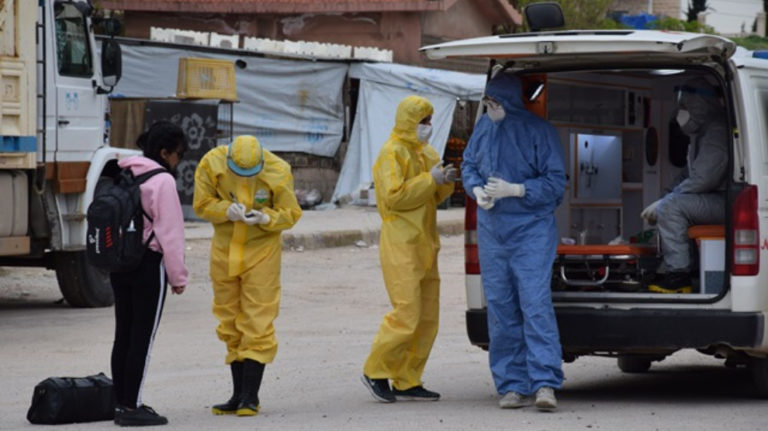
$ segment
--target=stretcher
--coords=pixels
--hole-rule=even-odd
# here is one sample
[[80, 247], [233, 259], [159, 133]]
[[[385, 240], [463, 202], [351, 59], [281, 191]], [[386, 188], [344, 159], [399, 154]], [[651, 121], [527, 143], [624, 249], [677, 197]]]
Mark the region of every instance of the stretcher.
[[563, 290], [574, 289], [595, 289], [625, 291], [630, 291], [639, 289], [648, 270], [654, 266], [657, 255], [657, 248], [653, 245], [645, 245], [632, 244], [628, 245], [561, 245], [557, 246], [556, 273], [560, 276], [556, 281]]

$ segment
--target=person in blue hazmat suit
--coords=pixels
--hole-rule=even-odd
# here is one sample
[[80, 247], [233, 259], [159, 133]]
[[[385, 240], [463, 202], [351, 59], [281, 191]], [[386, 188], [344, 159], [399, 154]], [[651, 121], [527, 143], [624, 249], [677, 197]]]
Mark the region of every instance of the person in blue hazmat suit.
[[256, 136], [237, 136], [229, 145], [213, 148], [202, 158], [196, 170], [193, 209], [198, 216], [212, 223], [214, 230], [210, 254], [210, 276], [213, 283], [213, 313], [219, 322], [216, 332], [227, 348], [225, 363], [230, 365], [233, 382], [233, 395], [227, 402], [211, 407], [214, 414], [236, 414], [240, 416], [255, 416], [260, 408], [258, 393], [266, 364], [271, 363], [277, 352], [277, 343], [273, 321], [277, 318], [281, 293], [280, 277], [282, 245], [281, 232], [294, 226], [302, 214], [295, 195], [290, 165], [261, 146]]
[[[362, 381], [377, 401], [387, 403], [399, 400], [414, 400], [437, 401], [441, 395], [424, 387], [421, 378], [438, 330], [439, 318], [439, 290], [438, 255], [440, 244], [436, 222], [437, 205], [452, 194], [457, 176], [457, 168], [450, 166], [443, 168], [439, 153], [428, 144], [432, 129], [431, 120], [434, 108], [428, 100], [419, 96], [408, 96], [399, 103], [395, 116], [395, 124], [389, 138], [384, 144], [377, 157], [373, 170], [377, 207], [382, 220], [380, 239], [380, 262], [385, 284], [393, 309], [384, 316], [363, 369]], [[390, 388], [389, 379], [394, 387]]]
[[678, 105], [676, 120], [684, 133], [688, 134], [691, 138], [687, 154], [687, 165], [673, 183], [671, 191], [644, 209], [640, 214], [652, 225], [657, 223], [666, 275], [648, 286], [649, 291], [660, 293], [688, 293], [692, 291], [689, 242], [687, 231], [690, 226], [700, 224], [723, 224], [725, 217], [725, 191], [727, 183], [728, 151], [728, 130], [726, 122], [726, 113], [714, 86], [702, 76], [688, 80], [676, 89]]
[[559, 334], [551, 297], [551, 275], [558, 240], [554, 210], [561, 202], [566, 180], [561, 145], [556, 128], [524, 108], [521, 95], [521, 82], [517, 76], [501, 72], [488, 82], [483, 102], [488, 111], [479, 120], [464, 152], [461, 170], [465, 190], [478, 204], [477, 222], [479, 255], [483, 286], [487, 304], [490, 341], [489, 350], [490, 367], [497, 391], [502, 397], [499, 402], [501, 408], [518, 408], [535, 404], [539, 410], [554, 410], [557, 406], [554, 390], [560, 388], [563, 380]]

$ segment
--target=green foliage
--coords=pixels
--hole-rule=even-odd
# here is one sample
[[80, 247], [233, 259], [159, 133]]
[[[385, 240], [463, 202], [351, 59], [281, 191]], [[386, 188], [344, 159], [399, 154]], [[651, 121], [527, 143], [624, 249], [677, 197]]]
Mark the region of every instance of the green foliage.
[[[625, 28], [624, 25], [608, 18], [607, 14], [614, 0], [557, 0], [563, 10], [567, 29], [614, 29]], [[697, 20], [687, 21], [669, 17], [665, 17], [648, 25], [650, 29], [712, 34], [717, 34], [713, 27], [700, 24]], [[742, 38], [733, 37], [729, 38], [738, 45], [750, 50], [768, 49], [768, 37], [749, 36]], [[688, 16], [695, 9], [697, 13], [704, 10], [708, 7], [706, 0], [695, 0], [689, 4]], [[529, 4], [539, 2], [543, 0], [518, 0], [515, 7], [521, 11]], [[764, 0], [765, 9], [768, 13], [768, 0]], [[529, 31], [525, 22], [523, 31]]]
[[[611, 29], [620, 28], [621, 26], [607, 17], [607, 13], [614, 0], [560, 0], [556, 2], [559, 3], [563, 11], [565, 18], [566, 29]], [[539, 2], [542, 0], [517, 0], [516, 4], [516, 8], [521, 11], [529, 4]], [[524, 31], [530, 31], [526, 23], [524, 23]]]
[[743, 47], [749, 50], [764, 50], [768, 49], [768, 38], [753, 35], [741, 38], [737, 37], [729, 38], [738, 45]]
[[716, 33], [713, 27], [700, 24], [698, 21], [685, 21], [669, 17], [665, 17], [661, 19], [653, 22], [649, 25], [651, 29], [675, 31], [680, 31], [696, 33], [716, 34]]

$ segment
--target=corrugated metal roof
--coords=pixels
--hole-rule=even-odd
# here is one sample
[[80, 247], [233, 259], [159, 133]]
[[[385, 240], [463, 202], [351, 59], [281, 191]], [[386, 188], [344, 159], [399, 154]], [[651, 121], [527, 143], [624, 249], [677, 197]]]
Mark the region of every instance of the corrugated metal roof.
[[275, 13], [279, 14], [292, 13], [350, 12], [415, 11], [445, 10], [453, 5], [457, 0], [259, 0], [103, 0], [100, 5], [107, 9], [141, 11], [152, 11], [165, 12], [172, 11], [194, 13]]
[[[117, 10], [161, 12], [198, 13], [282, 14], [325, 13], [395, 12], [411, 11], [415, 12], [434, 11], [447, 11], [459, 0], [104, 0], [99, 3], [103, 8]], [[475, 5], [501, 22], [513, 22], [519, 25], [523, 22], [520, 13], [511, 6], [508, 0], [469, 0]]]

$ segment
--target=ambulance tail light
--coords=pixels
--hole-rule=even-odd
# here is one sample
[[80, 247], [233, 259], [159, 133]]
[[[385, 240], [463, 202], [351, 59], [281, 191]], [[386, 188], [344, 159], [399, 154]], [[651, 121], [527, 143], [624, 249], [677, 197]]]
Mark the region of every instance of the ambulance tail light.
[[476, 202], [468, 196], [466, 197], [465, 214], [465, 274], [480, 274], [479, 258], [477, 240], [477, 206]]
[[754, 185], [750, 185], [740, 192], [735, 201], [733, 209], [733, 266], [732, 271], [733, 275], [750, 276], [758, 275], [759, 269], [760, 239], [758, 209], [758, 188]]

